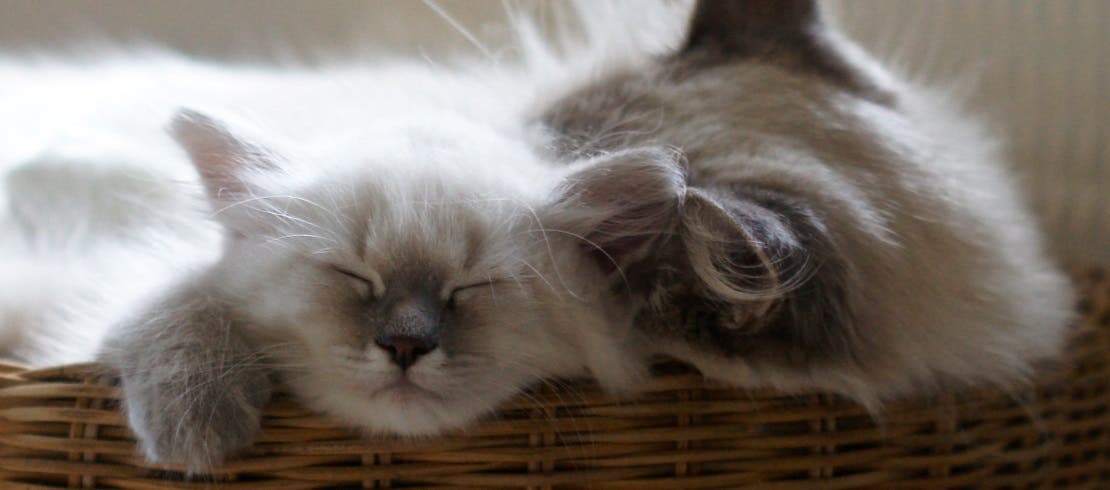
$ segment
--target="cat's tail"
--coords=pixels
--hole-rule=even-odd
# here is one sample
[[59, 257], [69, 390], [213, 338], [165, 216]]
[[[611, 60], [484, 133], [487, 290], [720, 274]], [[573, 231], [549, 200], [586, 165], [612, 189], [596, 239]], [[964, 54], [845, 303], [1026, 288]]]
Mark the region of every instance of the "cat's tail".
[[90, 360], [101, 335], [127, 307], [161, 285], [177, 267], [208, 259], [218, 242], [218, 229], [204, 218], [207, 212], [195, 183], [178, 180], [172, 172], [154, 165], [144, 166], [138, 160], [100, 155], [80, 158], [48, 152], [0, 172], [0, 356], [37, 365]]
[[114, 168], [91, 162], [45, 156], [4, 166], [0, 170], [0, 358], [31, 362], [59, 359], [54, 355], [65, 342], [70, 333], [60, 326], [64, 321], [64, 310], [72, 308], [77, 286], [87, 280], [89, 252], [100, 241], [118, 239], [136, 211], [130, 209], [121, 201], [126, 194], [119, 192], [126, 182]]

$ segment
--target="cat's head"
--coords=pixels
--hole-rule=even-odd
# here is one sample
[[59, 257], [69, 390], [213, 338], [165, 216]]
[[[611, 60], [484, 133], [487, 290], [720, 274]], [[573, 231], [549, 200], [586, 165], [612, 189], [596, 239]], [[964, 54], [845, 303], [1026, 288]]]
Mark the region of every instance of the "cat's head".
[[217, 267], [220, 286], [271, 363], [281, 368], [294, 392], [313, 407], [355, 425], [386, 432], [422, 435], [465, 424], [541, 378], [591, 372], [616, 391], [633, 385], [643, 367], [628, 344], [636, 341], [613, 289], [621, 264], [650, 243], [631, 232], [609, 237], [615, 219], [639, 227], [644, 236], [654, 236], [657, 220], [648, 189], [680, 194], [683, 179], [672, 153], [653, 151], [628, 152], [565, 167], [546, 165], [525, 144], [481, 127], [447, 120], [368, 131], [352, 148], [319, 152], [278, 151], [203, 114], [185, 111], [176, 118], [171, 129], [198, 169], [217, 218], [226, 231], [225, 253]]

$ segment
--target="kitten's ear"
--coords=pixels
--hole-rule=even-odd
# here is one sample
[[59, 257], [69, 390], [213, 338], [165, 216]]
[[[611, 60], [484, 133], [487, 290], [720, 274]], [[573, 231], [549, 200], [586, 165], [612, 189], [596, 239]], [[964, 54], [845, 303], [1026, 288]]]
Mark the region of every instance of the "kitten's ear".
[[881, 75], [873, 69], [851, 61], [859, 55], [859, 48], [846, 41], [824, 22], [819, 3], [815, 0], [697, 0], [680, 56], [701, 63], [713, 64], [735, 60], [757, 59], [770, 62], [786, 68], [820, 76], [877, 102], [888, 103], [894, 100]]
[[734, 192], [715, 192], [709, 189], [691, 188], [685, 199], [680, 233], [691, 270], [708, 293], [719, 300], [730, 303], [765, 303], [779, 298], [788, 285], [783, 282], [795, 273], [789, 261], [798, 259], [801, 254], [794, 253], [802, 248], [791, 225], [783, 214], [772, 210], [748, 198], [742, 198]]
[[824, 26], [816, 0], [699, 0], [695, 6], [684, 46], [685, 51], [702, 48], [716, 49], [733, 55], [752, 55], [776, 48], [807, 49], [807, 45], [817, 42]]
[[[794, 285], [805, 262], [802, 244], [790, 220], [808, 221], [804, 208], [775, 210], [760, 201], [761, 191], [715, 190], [689, 186], [678, 154], [660, 149], [635, 149], [612, 154], [583, 164], [558, 187], [545, 219], [547, 230], [567, 233], [580, 239], [583, 250], [593, 255], [598, 265], [614, 279], [635, 287], [653, 287], [663, 269], [689, 273], [708, 298], [720, 302], [752, 306], [742, 310], [743, 315], [760, 314]], [[728, 321], [739, 324], [745, 319], [736, 318]]]
[[679, 213], [686, 190], [686, 178], [676, 153], [657, 149], [634, 149], [611, 154], [585, 163], [558, 187], [548, 213], [548, 228], [565, 232], [581, 238], [583, 248], [596, 257], [599, 265], [607, 272], [626, 275], [629, 266], [649, 260], [662, 242], [670, 238], [679, 222]]
[[236, 136], [222, 123], [206, 115], [187, 109], [179, 112], [173, 119], [169, 128], [171, 134], [187, 153], [201, 177], [209, 198], [217, 210], [241, 201], [252, 193], [248, 178], [252, 175], [276, 170], [278, 158], [271, 152]]

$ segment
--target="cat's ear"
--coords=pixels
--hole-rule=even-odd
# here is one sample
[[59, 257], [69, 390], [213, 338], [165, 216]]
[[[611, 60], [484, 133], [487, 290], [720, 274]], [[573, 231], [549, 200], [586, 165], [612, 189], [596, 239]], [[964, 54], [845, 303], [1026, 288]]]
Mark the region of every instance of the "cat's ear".
[[706, 48], [716, 50], [733, 55], [756, 55], [771, 49], [810, 49], [809, 45], [819, 42], [824, 26], [818, 4], [815, 0], [699, 0], [695, 6], [683, 49], [687, 51]]
[[686, 189], [686, 177], [676, 152], [657, 149], [634, 149], [611, 154], [583, 163], [559, 185], [548, 209], [548, 228], [569, 234], [581, 240], [583, 249], [595, 257], [600, 267], [608, 273], [628, 279], [628, 267], [650, 260], [662, 243], [670, 238], [679, 223], [679, 215]]
[[690, 188], [684, 201], [680, 234], [690, 269], [708, 293], [719, 301], [730, 303], [768, 303], [779, 298], [796, 275], [793, 262], [804, 257], [803, 248], [789, 219], [795, 212], [777, 212], [752, 199], [752, 192], [716, 191], [710, 189]]
[[771, 204], [783, 201], [776, 194], [755, 189], [711, 189], [689, 186], [680, 154], [660, 149], [637, 149], [618, 152], [582, 164], [556, 188], [555, 196], [546, 212], [545, 229], [573, 236], [609, 277], [623, 286], [654, 288], [659, 280], [671, 280], [659, 275], [664, 269], [689, 275], [703, 292], [702, 296], [718, 302], [744, 305], [735, 318], [725, 319], [731, 324], [746, 324], [751, 315], [762, 315], [804, 276], [809, 258], [797, 229], [813, 230], [811, 234], [819, 234], [819, 222], [804, 205]]
[[217, 209], [234, 204], [249, 196], [252, 190], [249, 177], [277, 170], [278, 156], [264, 148], [235, 135], [226, 125], [208, 116], [192, 110], [183, 109], [174, 117], [169, 127], [170, 133], [187, 153], [200, 176], [209, 198]]
[[232, 230], [244, 232], [255, 227], [257, 220], [248, 215], [252, 206], [241, 206], [259, 192], [257, 185], [259, 178], [279, 170], [279, 157], [274, 153], [233, 133], [225, 124], [201, 113], [186, 109], [179, 112], [173, 119], [169, 127], [170, 133], [186, 152], [198, 172], [217, 219]]
[[634, 149], [611, 154], [582, 164], [557, 187], [554, 197], [546, 212], [545, 228], [549, 231], [564, 233], [579, 240], [581, 246], [611, 278], [629, 285], [649, 287], [664, 268], [689, 272], [706, 294], [717, 301], [748, 304], [760, 308], [772, 304], [795, 283], [805, 262], [804, 248], [791, 221], [811, 221], [803, 208], [776, 210], [759, 201], [762, 191], [715, 190], [688, 186], [680, 154], [660, 149]]
[[698, 63], [713, 65], [722, 62], [755, 59], [773, 63], [781, 67], [822, 77], [878, 102], [889, 103], [893, 98], [882, 75], [867, 64], [860, 64], [853, 60], [861, 57], [859, 48], [844, 39], [825, 22], [817, 0], [697, 0], [679, 56]]

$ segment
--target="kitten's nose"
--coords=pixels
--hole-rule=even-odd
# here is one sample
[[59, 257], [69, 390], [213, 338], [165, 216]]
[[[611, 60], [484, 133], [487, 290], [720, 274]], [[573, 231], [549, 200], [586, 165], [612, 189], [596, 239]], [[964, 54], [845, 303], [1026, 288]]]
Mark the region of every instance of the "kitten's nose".
[[438, 345], [434, 339], [399, 335], [381, 336], [375, 339], [376, 344], [390, 354], [393, 361], [404, 370], [408, 368], [424, 355], [436, 349]]

